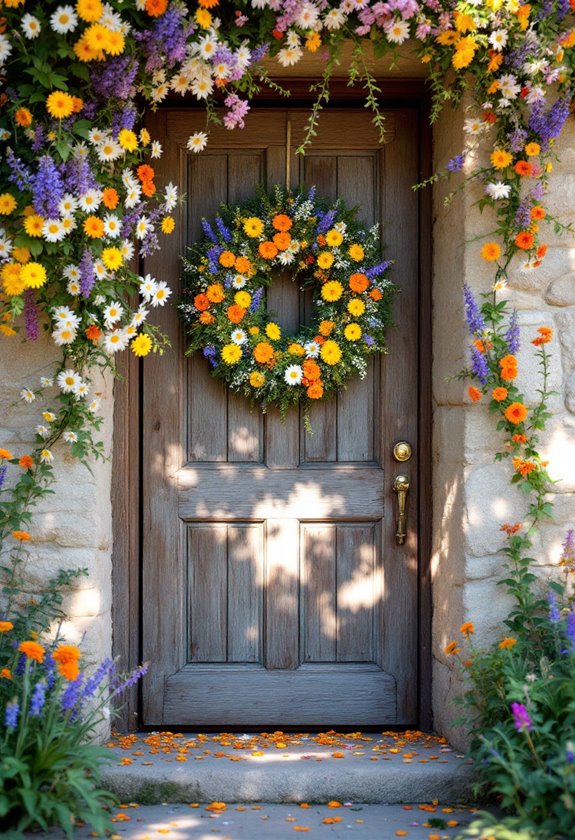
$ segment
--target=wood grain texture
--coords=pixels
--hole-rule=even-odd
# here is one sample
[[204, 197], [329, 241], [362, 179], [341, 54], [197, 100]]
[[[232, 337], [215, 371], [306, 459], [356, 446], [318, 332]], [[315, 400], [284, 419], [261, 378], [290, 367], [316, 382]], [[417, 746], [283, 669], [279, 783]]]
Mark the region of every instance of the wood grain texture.
[[337, 616], [336, 609], [337, 595], [336, 528], [333, 524], [303, 523], [301, 529], [302, 575], [302, 592], [300, 618], [300, 630], [303, 648], [301, 658], [302, 662], [335, 662], [337, 655]]
[[263, 728], [286, 726], [319, 726], [330, 720], [334, 726], [384, 725], [397, 718], [395, 682], [393, 676], [372, 668], [349, 665], [347, 672], [335, 671], [328, 666], [309, 666], [287, 671], [250, 668], [188, 666], [167, 680], [164, 716], [166, 725], [182, 725], [205, 726], [219, 720], [225, 723], [233, 721], [239, 726]]
[[228, 583], [227, 661], [241, 663], [262, 663], [263, 653], [264, 551], [265, 537], [263, 523], [228, 525]]
[[188, 529], [187, 575], [189, 591], [188, 597], [189, 607], [189, 651], [188, 660], [194, 662], [227, 662], [228, 610], [228, 565], [227, 526], [223, 524], [196, 524]]
[[377, 658], [374, 641], [374, 630], [375, 620], [382, 610], [381, 601], [383, 594], [376, 578], [376, 555], [380, 557], [380, 546], [375, 543], [375, 524], [350, 524], [337, 526], [337, 661], [342, 662], [375, 662]]

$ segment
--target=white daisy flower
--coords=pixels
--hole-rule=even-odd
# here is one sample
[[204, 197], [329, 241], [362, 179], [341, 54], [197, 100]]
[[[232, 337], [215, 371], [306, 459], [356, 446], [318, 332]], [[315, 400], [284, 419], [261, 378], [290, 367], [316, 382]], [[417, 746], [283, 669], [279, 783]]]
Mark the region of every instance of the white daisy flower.
[[22, 29], [25, 37], [29, 39], [34, 39], [40, 35], [41, 27], [40, 21], [34, 16], [30, 14], [25, 14], [22, 19]]
[[50, 434], [50, 430], [44, 425], [40, 424], [35, 426], [35, 431], [37, 435], [44, 439], [46, 439]]
[[75, 393], [82, 382], [81, 375], [72, 369], [65, 369], [58, 374], [57, 379], [57, 384], [63, 393]]
[[152, 101], [156, 103], [163, 101], [169, 92], [169, 85], [165, 82], [159, 85], [158, 85], [152, 89], [151, 96]]
[[64, 216], [61, 220], [62, 229], [65, 236], [76, 228], [76, 223], [73, 216]]
[[284, 380], [288, 385], [293, 386], [301, 384], [303, 376], [303, 370], [301, 366], [296, 364], [288, 366], [284, 373]]
[[533, 85], [535, 86], [530, 86], [527, 94], [525, 97], [525, 101], [528, 105], [532, 105], [537, 102], [542, 101], [545, 97], [545, 90], [541, 86], [537, 86]]
[[299, 35], [293, 30], [291, 30], [286, 33], [286, 42], [287, 46], [291, 49], [295, 49], [301, 46], [301, 39]]
[[79, 269], [76, 265], [72, 264], [68, 264], [63, 270], [63, 274], [66, 279], [71, 280], [80, 280], [80, 273]]
[[43, 449], [40, 454], [40, 463], [50, 464], [54, 461], [54, 457], [50, 450], [46, 449]]
[[289, 265], [293, 263], [295, 259], [295, 254], [291, 250], [287, 249], [278, 254], [276, 258], [281, 265], [285, 266]]
[[138, 331], [137, 327], [130, 323], [129, 325], [124, 328], [124, 331], [126, 336], [129, 340], [136, 336]]
[[40, 377], [40, 383], [41, 387], [46, 388], [54, 387], [53, 386], [53, 378], [51, 377]]
[[59, 213], [63, 216], [67, 216], [72, 215], [76, 211], [78, 206], [78, 201], [72, 194], [68, 193], [63, 196], [58, 205]]
[[488, 40], [492, 47], [496, 51], [502, 51], [507, 44], [508, 36], [507, 30], [503, 29], [498, 29], [493, 31], [490, 35]]
[[102, 25], [113, 31], [121, 31], [124, 25], [124, 23], [120, 15], [116, 12], [110, 4], [106, 3], [103, 8], [104, 9], [103, 13], [98, 22]]
[[248, 67], [251, 60], [251, 52], [248, 47], [243, 43], [242, 46], [236, 50], [235, 55], [236, 65], [244, 70]]
[[408, 21], [402, 20], [392, 20], [384, 25], [384, 30], [389, 41], [396, 44], [401, 44], [409, 38], [409, 25]]
[[99, 160], [103, 163], [116, 160], [124, 155], [125, 151], [120, 144], [112, 138], [108, 138], [99, 143], [96, 147], [96, 153]]
[[157, 284], [150, 274], [148, 274], [143, 277], [139, 277], [140, 282], [139, 289], [141, 295], [146, 303], [150, 302], [154, 295], [157, 289]]
[[122, 172], [121, 178], [124, 186], [127, 190], [133, 186], [137, 186], [138, 183], [136, 179], [129, 168], [125, 168]]
[[91, 213], [96, 210], [100, 206], [102, 199], [102, 194], [100, 190], [95, 189], [91, 189], [79, 197], [78, 202], [80, 207], [84, 212]]
[[57, 346], [63, 346], [71, 344], [76, 339], [77, 331], [70, 326], [63, 325], [56, 328], [52, 333], [52, 339]]
[[104, 226], [104, 232], [108, 238], [116, 238], [120, 236], [121, 230], [121, 221], [114, 213], [110, 213], [105, 216], [103, 220]]
[[0, 260], [7, 259], [10, 255], [12, 251], [13, 247], [12, 241], [6, 237], [2, 234], [0, 237]]
[[485, 187], [486, 194], [494, 200], [505, 199], [509, 197], [511, 190], [511, 186], [502, 182], [490, 182]]
[[82, 381], [78, 386], [74, 395], [78, 398], [86, 398], [90, 390], [90, 386], [86, 382]]
[[65, 34], [74, 30], [78, 23], [78, 19], [73, 7], [68, 5], [63, 6], [59, 6], [50, 17], [50, 24], [52, 29], [59, 34]]
[[189, 136], [187, 143], [187, 149], [192, 152], [197, 153], [201, 152], [206, 146], [208, 141], [208, 135], [202, 131], [198, 131]]
[[99, 281], [105, 279], [110, 275], [105, 265], [102, 260], [96, 260], [93, 265], [93, 269], [96, 276]]
[[163, 151], [162, 147], [159, 141], [152, 141], [150, 149], [150, 155], [152, 159], [157, 159], [161, 158]]
[[311, 30], [315, 28], [319, 18], [319, 11], [317, 7], [310, 2], [306, 2], [301, 6], [296, 19], [296, 24], [304, 30]]
[[195, 97], [201, 100], [207, 99], [213, 90], [213, 83], [211, 79], [195, 79], [191, 85], [191, 91]]
[[134, 207], [140, 202], [141, 198], [141, 188], [137, 185], [133, 185], [132, 187], [128, 188], [126, 197], [124, 201], [125, 207], [129, 209]]
[[467, 134], [474, 135], [478, 135], [485, 131], [487, 124], [481, 118], [477, 117], [472, 117], [474, 118], [469, 118], [464, 121], [464, 130]]
[[170, 86], [174, 92], [179, 92], [182, 96], [186, 93], [189, 87], [190, 81], [184, 73], [179, 73], [173, 77], [170, 81]]
[[164, 192], [164, 205], [166, 212], [171, 212], [177, 206], [178, 196], [178, 187], [171, 182], [166, 185]]
[[81, 321], [80, 317], [70, 308], [66, 306], [62, 306], [52, 309], [52, 317], [58, 322], [57, 326], [71, 326], [76, 330]]
[[203, 59], [208, 60], [213, 56], [217, 46], [217, 41], [213, 33], [209, 33], [198, 41], [195, 47]]
[[119, 301], [114, 301], [105, 308], [103, 313], [105, 325], [110, 328], [120, 320], [124, 312], [124, 309], [122, 305]]
[[7, 36], [3, 34], [0, 34], [0, 67], [4, 63], [9, 56], [12, 50], [12, 46], [9, 41]]
[[122, 241], [120, 248], [121, 253], [124, 261], [129, 262], [133, 258], [135, 250], [133, 243], [128, 239]]
[[524, 69], [529, 75], [533, 76], [539, 73], [546, 73], [549, 68], [549, 64], [548, 60], [541, 58], [537, 59], [534, 59], [525, 63], [524, 65]]
[[134, 312], [131, 323], [131, 326], [138, 327], [142, 325], [145, 321], [149, 311], [144, 308], [144, 307], [140, 306], [138, 310]]
[[92, 400], [88, 406], [88, 410], [92, 413], [94, 413], [98, 411], [100, 407], [101, 401], [97, 398], [96, 398]]
[[36, 398], [36, 397], [33, 391], [27, 388], [23, 388], [20, 392], [20, 398], [26, 402], [31, 404]]
[[66, 232], [60, 220], [58, 219], [46, 219], [43, 225], [42, 232], [43, 238], [48, 242], [60, 242], [65, 238]]
[[247, 281], [245, 277], [239, 274], [233, 278], [232, 283], [233, 288], [238, 289], [238, 290], [244, 287]]
[[280, 50], [277, 55], [277, 59], [282, 67], [287, 67], [295, 65], [301, 58], [303, 54], [302, 49], [298, 47], [293, 49], [288, 47], [285, 47]]
[[231, 337], [231, 341], [236, 344], [240, 345], [244, 344], [247, 340], [247, 335], [244, 330], [238, 328], [232, 331]]
[[50, 423], [54, 422], [56, 418], [56, 416], [53, 412], [49, 411], [44, 411], [42, 414], [43, 419], [47, 422]]
[[124, 330], [117, 330], [110, 333], [105, 334], [104, 339], [104, 349], [110, 354], [125, 350], [128, 345], [128, 339]]
[[318, 358], [320, 351], [320, 346], [317, 342], [313, 341], [308, 341], [304, 346], [306, 353], [306, 358]]
[[171, 290], [164, 281], [159, 281], [156, 288], [151, 300], [152, 307], [163, 306], [171, 294]]
[[330, 10], [326, 15], [323, 20], [325, 28], [331, 31], [336, 31], [344, 24], [346, 19], [344, 14], [337, 8]]
[[109, 134], [103, 131], [97, 127], [93, 127], [88, 133], [88, 137], [90, 141], [93, 145], [97, 146], [104, 141], [109, 138]]
[[506, 100], [512, 100], [516, 98], [520, 92], [521, 87], [517, 82], [516, 77], [512, 74], [504, 74], [499, 79], [499, 90], [502, 97]]
[[68, 293], [74, 297], [79, 296], [81, 291], [80, 283], [76, 280], [70, 280], [67, 285], [67, 289]]
[[135, 229], [135, 235], [139, 240], [143, 240], [147, 235], [153, 228], [152, 224], [149, 219], [146, 215], [142, 215], [137, 221]]
[[68, 443], [75, 443], [78, 441], [78, 437], [76, 433], [72, 431], [67, 431], [63, 433], [63, 440]]
[[[10, 136], [10, 132], [8, 131], [4, 128], [0, 128], [0, 141], [2, 141], [7, 140]], [[1, 60], [0, 62], [0, 67], [1, 65]]]

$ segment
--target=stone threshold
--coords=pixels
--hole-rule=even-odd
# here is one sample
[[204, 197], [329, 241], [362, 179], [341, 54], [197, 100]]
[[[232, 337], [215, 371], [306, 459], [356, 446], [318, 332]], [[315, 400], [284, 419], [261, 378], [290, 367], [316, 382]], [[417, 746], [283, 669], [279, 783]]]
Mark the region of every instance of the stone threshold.
[[354, 802], [378, 804], [415, 803], [452, 803], [472, 801], [472, 787], [476, 779], [471, 765], [464, 755], [452, 749], [444, 739], [422, 733], [346, 733], [294, 734], [280, 733], [240, 734], [234, 733], [200, 734], [160, 732], [115, 737], [107, 744], [119, 763], [104, 766], [102, 772], [103, 786], [115, 793], [121, 801], [134, 801], [141, 804], [174, 803], [303, 803]]

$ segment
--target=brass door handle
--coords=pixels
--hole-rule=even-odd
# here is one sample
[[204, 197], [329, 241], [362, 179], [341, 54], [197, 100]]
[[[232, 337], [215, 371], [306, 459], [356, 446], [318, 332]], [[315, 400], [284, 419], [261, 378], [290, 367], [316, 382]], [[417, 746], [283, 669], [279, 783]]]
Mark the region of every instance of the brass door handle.
[[397, 528], [395, 536], [397, 544], [401, 545], [405, 542], [406, 532], [406, 504], [407, 494], [410, 485], [408, 476], [403, 475], [397, 475], [393, 484], [393, 489], [398, 498], [398, 511]]

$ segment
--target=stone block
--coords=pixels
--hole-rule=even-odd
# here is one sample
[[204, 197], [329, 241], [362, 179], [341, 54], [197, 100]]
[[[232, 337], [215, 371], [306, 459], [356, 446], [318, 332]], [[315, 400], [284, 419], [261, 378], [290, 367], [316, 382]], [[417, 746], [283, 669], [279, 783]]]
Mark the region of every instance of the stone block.
[[434, 730], [442, 735], [457, 749], [464, 751], [469, 747], [469, 734], [462, 725], [453, 726], [453, 720], [461, 716], [461, 707], [456, 704], [456, 700], [463, 695], [463, 683], [460, 675], [457, 670], [457, 664], [451, 659], [450, 663], [445, 663], [443, 653], [441, 653], [442, 659], [434, 658], [433, 665], [433, 688], [432, 692], [434, 715]]
[[540, 266], [536, 268], [526, 266], [526, 261], [515, 260], [508, 275], [510, 290], [521, 290], [542, 295], [552, 281], [575, 270], [575, 243], [564, 239], [555, 246], [550, 246], [547, 253]]
[[[520, 348], [517, 354], [518, 362], [518, 376], [515, 383], [523, 395], [527, 406], [534, 406], [540, 402], [540, 396], [538, 392], [542, 384], [541, 370], [535, 347], [530, 342], [537, 337], [537, 328], [543, 326], [548, 326], [555, 328], [553, 317], [547, 312], [540, 310], [524, 311], [518, 313], [518, 321], [520, 328]], [[558, 343], [555, 341], [547, 347], [549, 351], [548, 374], [548, 389], [561, 391], [563, 383], [563, 373]]]
[[522, 521], [527, 509], [527, 500], [519, 491], [510, 485], [512, 470], [511, 464], [498, 462], [466, 469], [464, 494], [465, 514], [466, 553], [478, 557], [496, 554], [500, 549], [502, 543], [500, 529], [501, 524], [509, 522]]
[[552, 281], [545, 293], [545, 301], [550, 305], [560, 307], [572, 306], [575, 305], [575, 272], [570, 272], [564, 274]]
[[575, 414], [575, 369], [566, 377], [564, 387], [565, 401], [565, 406], [571, 414]]
[[506, 593], [505, 588], [497, 584], [499, 577], [495, 578], [469, 581], [466, 585], [464, 591], [465, 619], [473, 622], [475, 629], [474, 644], [480, 647], [491, 644], [506, 634], [503, 622], [508, 615], [513, 605], [513, 599]]
[[556, 314], [555, 318], [558, 330], [558, 335], [562, 351], [563, 365], [564, 369], [567, 373], [575, 370], [575, 310], [566, 310]]
[[561, 494], [575, 492], [575, 429], [566, 425], [560, 415], [556, 415], [548, 424], [542, 440], [540, 451], [543, 458], [549, 461], [548, 470], [551, 479], [557, 483], [552, 488], [553, 492]]

